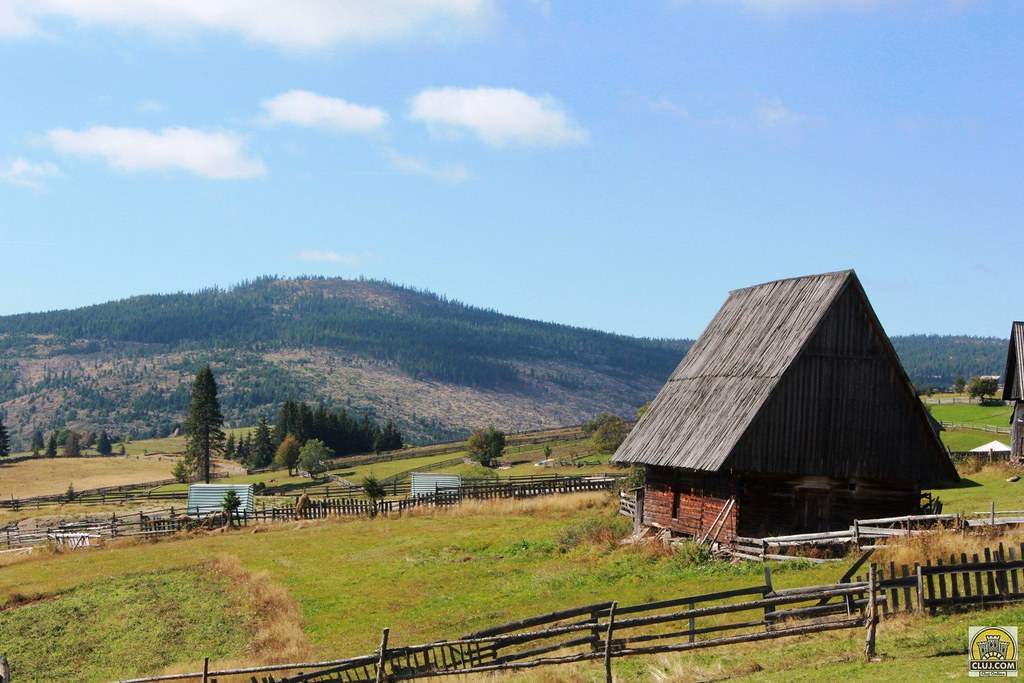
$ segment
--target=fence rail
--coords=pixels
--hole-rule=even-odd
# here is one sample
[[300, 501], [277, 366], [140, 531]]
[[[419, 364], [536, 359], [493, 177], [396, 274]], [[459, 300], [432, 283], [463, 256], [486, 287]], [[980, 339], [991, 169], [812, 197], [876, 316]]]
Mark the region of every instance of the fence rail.
[[613, 476], [579, 477], [518, 477], [498, 482], [472, 482], [455, 489], [442, 489], [428, 495], [395, 499], [370, 500], [363, 498], [341, 497], [308, 500], [302, 505], [275, 506], [259, 505], [251, 512], [237, 512], [230, 520], [221, 514], [207, 515], [188, 514], [186, 509], [172, 507], [161, 510], [76, 521], [45, 528], [23, 529], [13, 525], [0, 529], [0, 545], [8, 550], [51, 544], [74, 548], [87, 547], [102, 539], [114, 539], [129, 536], [158, 536], [192, 529], [230, 524], [241, 526], [258, 523], [269, 523], [303, 519], [320, 519], [333, 516], [370, 516], [398, 514], [417, 507], [438, 507], [456, 505], [467, 499], [483, 500], [532, 497], [546, 495], [609, 490], [617, 486], [618, 478]]
[[964, 423], [940, 421], [940, 424], [947, 429], [956, 430], [965, 430], [981, 431], [999, 434], [1011, 435], [1011, 429], [1008, 427], [1002, 427], [981, 423]]
[[[606, 601], [551, 612], [488, 628], [458, 638], [413, 645], [390, 645], [390, 629], [384, 629], [380, 647], [374, 653], [332, 661], [177, 674], [126, 680], [121, 683], [144, 683], [249, 674], [255, 683], [379, 683], [498, 671], [510, 671], [576, 662], [604, 660], [606, 681], [612, 681], [611, 661], [615, 658], [662, 653], [674, 653], [839, 630], [865, 627], [865, 655], [874, 655], [877, 623], [900, 612], [915, 612], [928, 615], [967, 608], [982, 608], [1024, 601], [1024, 543], [1017, 549], [1000, 546], [984, 550], [982, 560], [977, 554], [912, 565], [871, 565], [864, 576], [846, 576], [840, 583], [774, 590], [770, 568], [766, 567], [763, 583], [708, 594], [685, 596], [632, 605]], [[278, 679], [274, 676], [280, 672], [291, 672]]]

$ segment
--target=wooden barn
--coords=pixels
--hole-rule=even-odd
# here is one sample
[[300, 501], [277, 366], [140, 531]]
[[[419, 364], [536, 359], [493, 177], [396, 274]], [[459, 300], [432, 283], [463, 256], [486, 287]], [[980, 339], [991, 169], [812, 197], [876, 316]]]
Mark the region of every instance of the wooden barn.
[[1007, 363], [1004, 375], [1004, 385], [1003, 400], [1013, 401], [1014, 409], [1011, 415], [1011, 450], [1010, 461], [1017, 464], [1024, 464], [1024, 322], [1016, 321], [1012, 326], [1007, 358]]
[[752, 537], [847, 528], [853, 520], [919, 513], [922, 487], [959, 479], [955, 469], [853, 270], [776, 281], [733, 291], [613, 457], [615, 462], [644, 465], [646, 477], [641, 514], [644, 523], [688, 535], [726, 541], [734, 535]]

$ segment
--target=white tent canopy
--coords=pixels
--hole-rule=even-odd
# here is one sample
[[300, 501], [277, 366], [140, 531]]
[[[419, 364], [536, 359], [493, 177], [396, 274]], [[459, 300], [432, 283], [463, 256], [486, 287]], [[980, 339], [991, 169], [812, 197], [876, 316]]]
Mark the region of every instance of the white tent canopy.
[[1009, 452], [1011, 449], [1009, 445], [1004, 444], [997, 440], [995, 440], [973, 449], [969, 452]]

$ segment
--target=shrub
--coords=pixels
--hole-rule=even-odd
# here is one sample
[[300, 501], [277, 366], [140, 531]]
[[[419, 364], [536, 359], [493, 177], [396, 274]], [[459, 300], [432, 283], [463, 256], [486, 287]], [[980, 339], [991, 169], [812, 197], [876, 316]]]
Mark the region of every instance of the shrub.
[[559, 549], [564, 552], [585, 544], [605, 547], [610, 549], [616, 546], [620, 540], [631, 532], [632, 525], [629, 519], [619, 515], [614, 516], [590, 517], [565, 527], [559, 535], [558, 542]]

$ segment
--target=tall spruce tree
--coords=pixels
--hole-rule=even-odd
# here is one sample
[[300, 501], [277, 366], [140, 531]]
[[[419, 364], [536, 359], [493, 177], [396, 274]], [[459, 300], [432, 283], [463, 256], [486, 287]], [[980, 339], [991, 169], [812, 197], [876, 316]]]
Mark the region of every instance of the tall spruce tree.
[[1, 418], [0, 419], [0, 457], [6, 456], [10, 454], [10, 442], [7, 430]]
[[236, 447], [234, 433], [228, 433], [225, 445], [224, 455], [226, 459], [236, 459]]
[[251, 457], [256, 467], [265, 467], [271, 464], [275, 453], [275, 447], [273, 441], [269, 424], [265, 416], [261, 416], [258, 421], [256, 429], [253, 437]]
[[58, 440], [57, 437], [56, 432], [52, 432], [47, 442], [45, 455], [48, 457], [56, 457], [57, 453]]
[[33, 434], [31, 444], [31, 448], [33, 456], [38, 456], [41, 451], [45, 449], [45, 444], [43, 435], [41, 431], [37, 429]]
[[104, 430], [102, 430], [98, 438], [96, 444], [96, 449], [99, 454], [104, 456], [112, 454], [112, 445], [108, 433]]
[[217, 397], [217, 387], [211, 368], [207, 365], [197, 373], [192, 389], [189, 413], [185, 422], [186, 440], [186, 456], [191, 467], [200, 474], [206, 483], [210, 483], [213, 457], [224, 452], [225, 433], [222, 428], [224, 422]]

